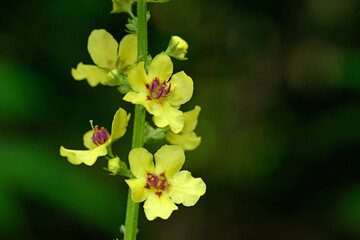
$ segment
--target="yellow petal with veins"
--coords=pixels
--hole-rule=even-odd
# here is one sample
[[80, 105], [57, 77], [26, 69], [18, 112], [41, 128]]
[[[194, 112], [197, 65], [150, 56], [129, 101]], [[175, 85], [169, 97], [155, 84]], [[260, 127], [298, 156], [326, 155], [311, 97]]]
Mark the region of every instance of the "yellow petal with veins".
[[128, 75], [128, 81], [132, 89], [136, 92], [142, 92], [146, 94], [148, 94], [148, 89], [146, 88], [146, 84], [150, 84], [150, 80], [149, 80], [144, 67], [144, 62], [140, 62], [137, 66], [130, 71]]
[[94, 65], [86, 65], [81, 62], [77, 65], [77, 69], [72, 68], [71, 73], [74, 79], [80, 81], [86, 79], [90, 86], [93, 87], [97, 86], [99, 83], [105, 85], [105, 80], [106, 82], [107, 78], [108, 71], [101, 69]]
[[92, 31], [89, 37], [88, 42], [88, 51], [94, 63], [100, 67], [112, 69], [115, 68], [115, 64], [118, 56], [117, 52], [118, 48], [118, 44], [117, 42], [110, 33], [103, 29], [98, 29]]
[[96, 144], [94, 144], [92, 140], [93, 133], [94, 131], [92, 130], [90, 130], [84, 134], [83, 137], [83, 143], [85, 147], [89, 149], [93, 149], [93, 148], [97, 147]]
[[167, 192], [162, 192], [161, 196], [159, 196], [154, 193], [149, 195], [147, 199], [144, 204], [144, 209], [147, 219], [151, 221], [158, 217], [162, 218], [163, 219], [168, 219], [173, 211], [178, 209], [178, 207], [171, 201], [166, 193]]
[[198, 117], [201, 110], [201, 107], [196, 105], [194, 109], [190, 111], [184, 112], [184, 126], [181, 132], [184, 133], [189, 133], [195, 130], [196, 127], [198, 123]]
[[143, 92], [139, 92], [129, 91], [123, 98], [123, 100], [126, 101], [130, 102], [134, 104], [138, 104], [143, 105], [146, 107], [147, 95]]
[[167, 97], [166, 100], [167, 101], [172, 105], [181, 105], [189, 101], [191, 98], [193, 94], [193, 83], [192, 78], [188, 76], [185, 72], [182, 71], [177, 73], [172, 76], [170, 81], [171, 85], [171, 91]]
[[129, 156], [129, 162], [131, 171], [135, 177], [140, 178], [145, 178], [146, 180], [147, 174], [148, 173], [154, 173], [153, 155], [144, 148], [135, 148], [130, 151]]
[[167, 192], [172, 201], [178, 204], [182, 203], [185, 206], [193, 206], [206, 191], [206, 186], [201, 178], [196, 178], [192, 177], [190, 172], [183, 170], [174, 175], [172, 179], [168, 179], [169, 186]]
[[185, 151], [190, 151], [195, 149], [200, 145], [201, 141], [201, 137], [197, 136], [195, 132], [174, 134], [170, 130], [166, 135], [166, 140], [172, 144], [177, 145], [183, 149]]
[[150, 81], [154, 80], [157, 77], [160, 81], [161, 82], [167, 81], [169, 79], [173, 72], [173, 64], [170, 58], [167, 54], [163, 53], [156, 56], [154, 58], [151, 62], [148, 69], [148, 76]]
[[119, 108], [115, 114], [113, 119], [112, 126], [111, 134], [110, 138], [112, 142], [113, 141], [123, 136], [126, 132], [127, 126], [128, 126], [128, 122], [130, 118], [131, 115], [127, 113], [124, 109], [120, 108]]
[[145, 178], [140, 178], [142, 179], [128, 179], [124, 181], [130, 186], [132, 199], [135, 202], [141, 202], [145, 200], [146, 200], [151, 192], [151, 189], [144, 188], [146, 187], [147, 181]]
[[137, 60], [137, 35], [135, 34], [128, 34], [120, 41], [119, 48], [119, 54], [118, 52], [120, 66], [119, 67], [120, 69], [125, 66], [135, 64]]
[[174, 107], [171, 106], [168, 102], [164, 101], [161, 106], [162, 107], [157, 110], [158, 111], [153, 113], [154, 115], [154, 122], [156, 126], [161, 127], [165, 127], [169, 125], [171, 129], [174, 133], [178, 133], [183, 129], [184, 123], [184, 117], [182, 111], [179, 110]]
[[173, 145], [163, 145], [155, 154], [155, 164], [156, 162], [155, 170], [155, 174], [158, 175], [162, 173], [165, 173], [166, 178], [170, 178], [180, 170], [183, 165], [185, 161], [185, 156], [184, 152], [179, 146]]
[[91, 166], [96, 162], [97, 158], [101, 156], [105, 156], [107, 154], [107, 150], [106, 148], [108, 144], [105, 144], [101, 145], [96, 147], [96, 148], [89, 150], [73, 150], [67, 149], [62, 146], [61, 145], [60, 151], [60, 155], [67, 158], [71, 163], [76, 164], [76, 165], [81, 163], [82, 162], [89, 166]]

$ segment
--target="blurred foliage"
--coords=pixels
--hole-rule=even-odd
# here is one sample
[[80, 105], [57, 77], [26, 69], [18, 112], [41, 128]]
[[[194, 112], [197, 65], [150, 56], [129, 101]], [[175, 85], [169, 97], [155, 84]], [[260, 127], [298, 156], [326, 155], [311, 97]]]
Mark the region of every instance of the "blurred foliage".
[[[191, 170], [194, 176], [201, 176], [208, 185], [207, 193], [194, 208], [181, 207], [166, 221], [147, 222], [141, 210], [139, 239], [218, 239], [330, 239], [352, 240], [360, 238], [360, 185], [358, 153], [360, 146], [360, 33], [359, 2], [355, 0], [250, 1], [171, 0], [168, 4], [150, 4], [149, 49], [153, 56], [165, 49], [171, 35], [179, 35], [189, 43], [188, 61], [175, 61], [175, 71], [183, 70], [193, 78], [195, 85], [194, 98], [183, 108], [190, 111], [197, 103], [202, 107], [197, 132], [204, 140], [197, 151], [187, 153], [185, 168]], [[110, 15], [112, 1], [50, 1], [38, 0], [30, 1], [2, 1], [0, 10], [0, 239], [113, 239], [120, 236], [119, 228], [124, 219], [127, 190], [122, 178], [109, 176], [102, 168], [107, 163], [102, 159], [92, 167], [71, 165], [57, 153], [60, 145], [77, 149], [82, 149], [82, 134], [89, 129], [88, 120], [93, 119], [96, 124], [109, 127], [114, 113], [119, 106], [132, 111], [132, 106], [122, 101], [115, 89], [103, 87], [91, 88], [84, 82], [74, 82], [69, 71], [79, 62], [92, 63], [86, 47], [89, 33], [94, 29], [105, 28], [119, 41], [125, 33], [126, 15]], [[125, 161], [130, 148], [131, 134], [129, 133], [114, 145], [114, 151]], [[159, 146], [155, 144], [147, 146], [154, 153]]]

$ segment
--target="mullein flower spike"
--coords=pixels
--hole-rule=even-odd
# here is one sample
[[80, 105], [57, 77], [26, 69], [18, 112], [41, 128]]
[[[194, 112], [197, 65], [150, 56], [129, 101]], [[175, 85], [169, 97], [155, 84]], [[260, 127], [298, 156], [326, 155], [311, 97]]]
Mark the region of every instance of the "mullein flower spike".
[[179, 209], [175, 204], [182, 204], [185, 206], [193, 206], [206, 191], [206, 186], [202, 179], [192, 177], [190, 172], [185, 170], [180, 171], [185, 159], [184, 151], [178, 146], [172, 145], [163, 145], [155, 154], [155, 166], [153, 162], [153, 155], [144, 148], [138, 148], [132, 149], [129, 155], [130, 170], [136, 178], [125, 180], [131, 189], [133, 202], [140, 202], [145, 201], [144, 206], [145, 214], [148, 220], [153, 220], [158, 217], [164, 219], [168, 219], [173, 211]]
[[144, 106], [150, 114], [154, 114], [154, 123], [159, 127], [164, 127], [169, 126], [174, 133], [178, 133], [183, 129], [184, 123], [184, 119], [183, 112], [179, 110], [179, 106], [187, 102], [191, 99], [193, 92], [193, 82], [191, 78], [182, 71], [172, 75], [173, 71], [173, 64], [170, 58], [167, 54], [162, 53], [154, 57], [149, 66], [147, 73], [144, 67], [144, 62], [140, 62], [136, 67], [129, 72], [128, 77], [128, 81], [132, 89], [132, 90], [125, 95], [123, 99], [134, 104], [140, 104]]
[[197, 125], [198, 121], [198, 117], [201, 110], [201, 106], [194, 106], [196, 107], [192, 110], [187, 112], [184, 112], [184, 126], [182, 130], [177, 134], [173, 133], [171, 130], [167, 132], [166, 136], [166, 140], [172, 144], [180, 146], [184, 151], [188, 151], [196, 149], [200, 144], [201, 142], [201, 137], [197, 136], [195, 132], [194, 131]]
[[127, 114], [125, 110], [121, 108], [115, 113], [112, 125], [112, 131], [110, 136], [108, 132], [104, 127], [99, 129], [97, 125], [95, 128], [85, 133], [83, 137], [83, 141], [84, 145], [89, 150], [75, 150], [67, 149], [62, 146], [60, 148], [60, 155], [67, 158], [70, 163], [77, 165], [83, 163], [91, 167], [96, 161], [98, 157], [107, 155], [108, 151], [107, 147], [125, 134], [129, 119], [130, 119], [130, 114]]
[[109, 73], [112, 72], [127, 74], [130, 69], [134, 67], [137, 60], [137, 34], [128, 34], [121, 40], [119, 45], [110, 33], [103, 29], [99, 29], [97, 30], [93, 30], [90, 35], [88, 41], [88, 51], [95, 65], [88, 65], [81, 62], [78, 64], [76, 69], [73, 68], [71, 72], [74, 79], [79, 81], [86, 79], [90, 86], [94, 87], [99, 84], [106, 85]]

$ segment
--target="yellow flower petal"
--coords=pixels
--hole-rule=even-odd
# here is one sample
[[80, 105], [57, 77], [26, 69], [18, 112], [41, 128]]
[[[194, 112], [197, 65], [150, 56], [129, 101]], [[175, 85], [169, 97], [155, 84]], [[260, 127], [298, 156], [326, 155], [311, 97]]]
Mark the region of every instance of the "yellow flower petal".
[[123, 100], [126, 101], [130, 102], [134, 104], [140, 104], [145, 106], [147, 104], [146, 101], [147, 95], [143, 92], [139, 92], [129, 91], [123, 98]]
[[146, 88], [146, 84], [150, 84], [150, 82], [146, 73], [144, 66], [144, 62], [140, 62], [137, 66], [130, 71], [128, 75], [128, 81], [132, 89], [137, 92], [143, 92], [147, 94], [148, 93], [148, 89]]
[[201, 141], [201, 137], [198, 137], [195, 132], [174, 134], [170, 130], [166, 135], [166, 140], [172, 144], [180, 146], [184, 151], [190, 151], [195, 149], [200, 145]]
[[113, 141], [121, 137], [125, 134], [128, 123], [129, 120], [131, 115], [127, 113], [124, 109], [120, 108], [119, 108], [115, 114], [113, 119], [110, 140]]
[[168, 194], [172, 201], [178, 204], [182, 203], [185, 206], [191, 206], [195, 205], [198, 200], [199, 200], [200, 196], [204, 195], [206, 188], [205, 184], [201, 178], [193, 178], [190, 172], [183, 170], [174, 175], [172, 179], [168, 179], [169, 186], [167, 190]]
[[165, 99], [172, 105], [181, 105], [189, 101], [191, 98], [193, 94], [193, 83], [192, 79], [184, 72], [182, 71], [173, 75], [170, 81], [171, 85], [171, 91], [167, 98]]
[[62, 145], [60, 148], [60, 155], [64, 157], [67, 157], [68, 161], [73, 164], [76, 165], [78, 165], [82, 163], [82, 160], [76, 157], [76, 155], [72, 154], [69, 153], [67, 149], [65, 149]]
[[130, 169], [134, 176], [138, 178], [146, 178], [146, 176], [148, 172], [152, 173], [154, 172], [153, 155], [144, 148], [135, 148], [130, 151], [129, 156]]
[[85, 147], [89, 149], [93, 149], [93, 148], [97, 147], [93, 142], [91, 138], [92, 138], [94, 130], [90, 130], [84, 134], [83, 137], [83, 143]]
[[69, 162], [77, 164], [79, 164], [80, 161], [86, 164], [87, 165], [91, 166], [96, 162], [97, 158], [101, 156], [105, 156], [107, 153], [107, 144], [102, 144], [104, 145], [97, 146], [96, 148], [89, 150], [73, 150], [67, 149], [61, 146], [60, 151], [60, 155], [68, 158]]
[[190, 111], [184, 112], [184, 126], [181, 132], [184, 133], [189, 133], [195, 130], [196, 127], [198, 123], [198, 117], [201, 110], [201, 107], [196, 105], [194, 109]]
[[147, 180], [144, 178], [140, 178], [142, 179], [129, 179], [125, 180], [131, 189], [131, 193], [132, 199], [134, 202], [141, 202], [145, 200], [146, 200], [151, 192], [151, 190], [146, 188], [145, 187], [147, 183]]
[[93, 87], [97, 86], [100, 83], [104, 85], [107, 78], [108, 71], [101, 69], [94, 65], [86, 65], [81, 62], [77, 65], [77, 69], [72, 68], [71, 73], [74, 79], [80, 81], [86, 79], [90, 86]]
[[165, 172], [165, 176], [169, 179], [170, 178], [176, 173], [180, 170], [185, 161], [185, 156], [184, 152], [179, 146], [173, 145], [163, 145], [155, 154], [155, 161], [156, 165], [155, 170], [155, 174], [158, 175]]
[[164, 53], [156, 55], [153, 60], [152, 60], [148, 69], [148, 76], [150, 81], [151, 81], [157, 77], [158, 79], [159, 77], [160, 82], [166, 81], [169, 79], [173, 72], [173, 64], [170, 58], [167, 54]]
[[161, 196], [160, 197], [154, 193], [149, 195], [144, 205], [144, 209], [147, 219], [151, 221], [158, 217], [162, 218], [163, 219], [168, 219], [173, 211], [178, 209], [178, 208], [169, 198], [166, 193], [167, 192], [162, 192]]
[[108, 161], [108, 170], [112, 172], [113, 174], [117, 174], [120, 170], [120, 161], [119, 157], [115, 157], [117, 158], [113, 158]]
[[101, 67], [108, 68], [112, 69], [115, 68], [115, 64], [117, 59], [117, 54], [118, 44], [117, 42], [110, 33], [103, 29], [99, 29], [97, 30], [93, 30], [90, 35], [88, 41], [88, 51], [92, 59], [95, 64]]
[[156, 110], [158, 111], [151, 114], [154, 114], [154, 122], [156, 126], [160, 127], [164, 127], [168, 125], [169, 125], [171, 129], [174, 133], [178, 133], [183, 129], [184, 123], [184, 117], [182, 111], [179, 110], [172, 106], [167, 102], [163, 102], [161, 106], [162, 107]]
[[118, 54], [120, 59], [119, 63], [119, 67], [121, 68], [127, 65], [131, 65], [136, 63], [137, 59], [137, 35], [135, 34], [128, 34], [120, 41], [119, 48], [119, 52]]

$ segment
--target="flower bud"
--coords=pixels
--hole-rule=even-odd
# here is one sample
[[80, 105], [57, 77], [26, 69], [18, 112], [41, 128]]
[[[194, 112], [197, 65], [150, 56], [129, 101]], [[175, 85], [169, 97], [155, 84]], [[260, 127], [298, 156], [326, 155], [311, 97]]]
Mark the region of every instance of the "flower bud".
[[111, 13], [116, 13], [127, 12], [131, 10], [131, 7], [134, 2], [133, 0], [112, 0], [113, 4], [113, 11], [112, 9]]
[[121, 169], [120, 165], [120, 161], [119, 157], [115, 157], [117, 158], [113, 158], [108, 161], [108, 171], [112, 172], [115, 176], [118, 172], [119, 174], [120, 169]]
[[105, 82], [106, 85], [111, 86], [116, 86], [121, 84], [121, 78], [119, 74], [119, 71], [116, 69], [114, 69], [107, 74], [107, 78]]
[[187, 52], [188, 46], [187, 42], [178, 36], [172, 36], [170, 40], [169, 45], [166, 51], [166, 55], [167, 54], [170, 56], [179, 60], [186, 60], [185, 56]]

